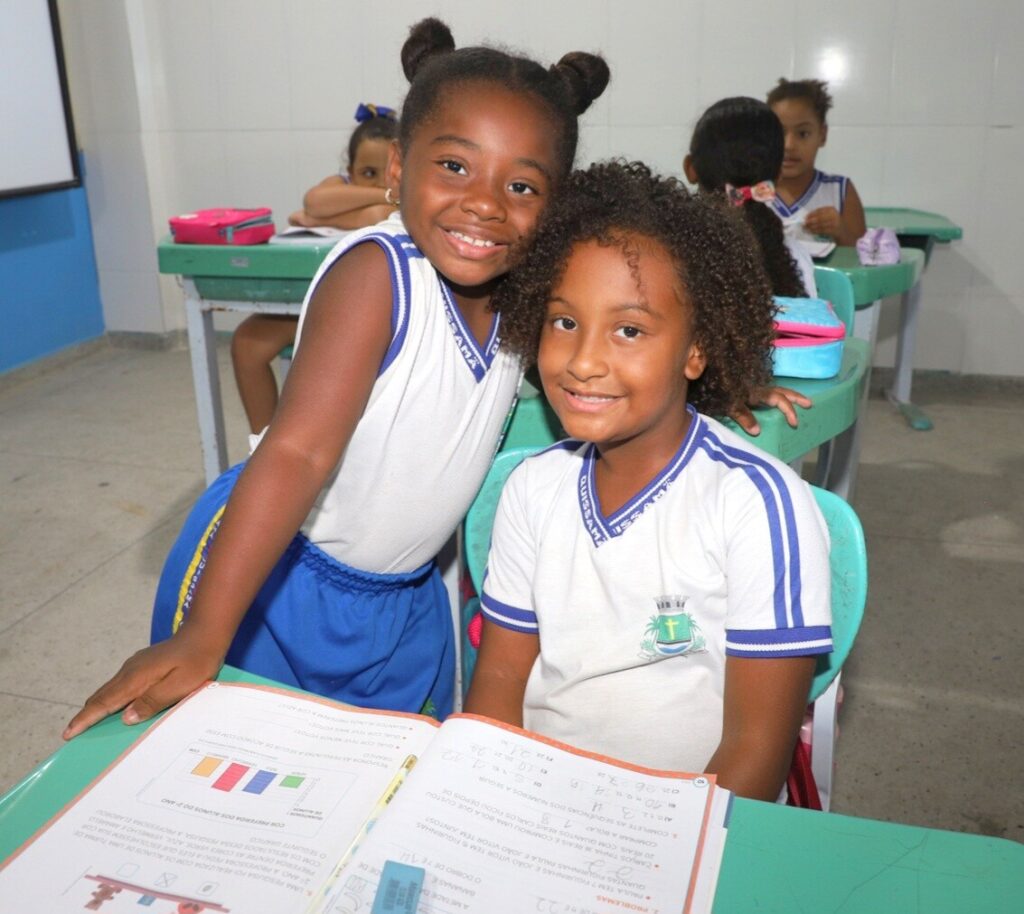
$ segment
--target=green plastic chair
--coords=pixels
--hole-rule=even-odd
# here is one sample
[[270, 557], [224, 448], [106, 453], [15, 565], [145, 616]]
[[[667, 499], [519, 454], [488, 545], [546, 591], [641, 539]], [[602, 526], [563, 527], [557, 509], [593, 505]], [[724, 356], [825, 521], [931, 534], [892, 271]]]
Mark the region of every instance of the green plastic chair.
[[560, 422], [543, 394], [539, 391], [530, 396], [521, 396], [517, 402], [507, 425], [502, 443], [502, 450], [507, 450], [528, 447], [546, 446], [560, 440], [564, 435]]
[[[830, 554], [833, 652], [819, 656], [809, 695], [813, 709], [811, 766], [824, 810], [829, 809], [832, 792], [833, 768], [841, 668], [849, 655], [861, 624], [867, 596], [867, 559], [863, 529], [855, 512], [842, 498], [826, 490], [810, 486], [826, 522], [830, 536]], [[543, 448], [525, 447], [506, 450], [497, 454], [480, 490], [465, 517], [463, 542], [466, 565], [476, 592], [481, 593], [492, 527], [501, 491], [509, 475], [522, 460]], [[476, 653], [465, 635], [466, 627], [480, 605], [474, 598], [463, 609], [463, 683], [469, 684]]]
[[849, 655], [860, 628], [866, 603], [868, 580], [866, 545], [861, 524], [852, 507], [838, 495], [816, 486], [810, 486], [826, 522], [830, 536], [831, 597], [833, 652], [819, 657], [809, 696], [813, 709], [811, 744], [811, 767], [824, 811], [829, 809], [833, 790], [834, 760], [841, 670]]
[[837, 316], [845, 324], [845, 338], [852, 337], [855, 312], [855, 302], [853, 285], [848, 275], [836, 269], [817, 266], [814, 269], [814, 277], [817, 288], [817, 296], [830, 302]]

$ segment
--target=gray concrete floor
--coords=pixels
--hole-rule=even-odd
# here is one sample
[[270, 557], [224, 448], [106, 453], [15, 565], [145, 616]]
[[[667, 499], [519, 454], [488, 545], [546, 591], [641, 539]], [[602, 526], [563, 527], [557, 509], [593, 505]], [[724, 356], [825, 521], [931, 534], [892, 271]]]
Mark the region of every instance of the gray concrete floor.
[[[871, 592], [864, 625], [844, 674], [846, 695], [840, 723], [834, 810], [846, 814], [1024, 839], [1024, 480], [1024, 399], [1021, 385], [967, 384], [927, 376], [916, 383], [915, 398], [936, 423], [933, 432], [913, 432], [880, 396], [870, 400], [855, 506], [867, 531]], [[0, 378], [0, 729], [0, 791], [6, 790], [61, 745], [60, 730], [85, 697], [147, 640], [151, 598], [165, 553], [203, 482], [187, 352], [101, 348], [49, 372]], [[245, 455], [246, 428], [223, 351], [221, 365], [232, 461]]]

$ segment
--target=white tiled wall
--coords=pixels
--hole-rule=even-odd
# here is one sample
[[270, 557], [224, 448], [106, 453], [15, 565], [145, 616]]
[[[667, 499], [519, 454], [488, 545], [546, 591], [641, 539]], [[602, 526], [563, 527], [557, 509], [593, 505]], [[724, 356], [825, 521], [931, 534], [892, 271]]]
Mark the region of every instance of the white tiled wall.
[[[385, 5], [339, 0], [107, 0], [86, 4], [60, 2], [80, 140], [86, 151], [90, 198], [108, 326], [116, 330], [171, 330], [184, 324], [177, 291], [164, 282], [164, 302], [145, 297], [156, 287], [152, 246], [173, 213], [210, 205], [270, 205], [281, 224], [310, 184], [337, 168], [358, 101], [398, 105], [406, 87], [398, 56], [409, 24], [432, 11], [449, 22], [460, 45], [491, 39], [552, 62], [571, 49], [600, 49], [612, 65], [612, 85], [582, 120], [581, 161], [615, 155], [645, 159], [658, 169], [677, 174], [694, 120], [708, 104], [729, 93], [762, 96], [779, 76], [828, 78], [836, 101], [822, 167], [851, 175], [867, 204], [908, 206], [944, 213], [964, 227], [965, 239], [937, 252], [927, 275], [916, 366], [958, 372], [1024, 376], [1024, 265], [1017, 226], [1024, 199], [1020, 175], [1024, 162], [1024, 4], [1017, 0], [769, 0], [517, 0], [437, 0], [432, 10], [419, 0], [391, 0]], [[878, 362], [891, 363], [893, 315], [886, 315]]]

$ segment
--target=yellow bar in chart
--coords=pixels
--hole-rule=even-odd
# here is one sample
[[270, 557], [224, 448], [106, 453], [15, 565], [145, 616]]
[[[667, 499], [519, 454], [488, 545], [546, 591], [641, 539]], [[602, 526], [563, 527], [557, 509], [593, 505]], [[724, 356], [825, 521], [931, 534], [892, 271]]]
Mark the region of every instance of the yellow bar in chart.
[[208, 777], [219, 767], [223, 760], [222, 758], [206, 756], [192, 769], [192, 774], [201, 777]]

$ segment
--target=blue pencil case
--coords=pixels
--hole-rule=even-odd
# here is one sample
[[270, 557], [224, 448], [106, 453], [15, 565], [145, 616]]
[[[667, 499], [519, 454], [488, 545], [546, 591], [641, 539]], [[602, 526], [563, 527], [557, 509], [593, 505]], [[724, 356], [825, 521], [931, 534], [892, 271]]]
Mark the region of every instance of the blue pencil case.
[[791, 298], [775, 296], [778, 311], [775, 318], [776, 337], [773, 350], [773, 374], [777, 376], [813, 379], [825, 379], [833, 377], [840, 371], [846, 327], [835, 314], [830, 303], [822, 299], [806, 298]]

